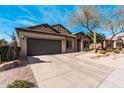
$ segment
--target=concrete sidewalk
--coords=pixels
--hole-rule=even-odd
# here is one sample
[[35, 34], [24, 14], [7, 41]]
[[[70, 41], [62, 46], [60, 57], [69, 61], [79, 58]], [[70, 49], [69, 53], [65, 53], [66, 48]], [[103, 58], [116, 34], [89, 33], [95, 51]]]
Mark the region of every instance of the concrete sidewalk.
[[116, 67], [112, 73], [110, 73], [110, 75], [103, 81], [99, 87], [100, 88], [124, 88], [124, 58], [119, 59], [116, 61], [120, 62], [118, 61], [122, 62]]

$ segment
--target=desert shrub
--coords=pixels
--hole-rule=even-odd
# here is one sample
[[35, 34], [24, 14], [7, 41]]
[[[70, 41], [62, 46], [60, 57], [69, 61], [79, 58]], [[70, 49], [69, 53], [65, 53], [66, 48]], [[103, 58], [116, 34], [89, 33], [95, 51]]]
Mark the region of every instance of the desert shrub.
[[108, 52], [112, 52], [113, 50], [113, 48], [107, 48], [106, 51]]
[[115, 50], [120, 51], [122, 50], [122, 48], [118, 48]]
[[9, 46], [0, 46], [0, 49], [1, 61], [3, 61], [7, 60], [7, 54]]
[[6, 87], [8, 88], [30, 88], [31, 87], [31, 83], [27, 81], [23, 80], [16, 80], [14, 81], [10, 84]]
[[116, 53], [120, 53], [120, 51], [119, 50], [115, 50], [112, 52]]
[[9, 61], [14, 60], [18, 58], [19, 58], [19, 56], [21, 48], [20, 47], [10, 46], [0, 46], [0, 49], [1, 61]]
[[117, 49], [115, 48], [106, 48], [105, 50], [108, 52], [113, 52]]
[[108, 53], [104, 50], [101, 50], [100, 53], [101, 54], [105, 54]]

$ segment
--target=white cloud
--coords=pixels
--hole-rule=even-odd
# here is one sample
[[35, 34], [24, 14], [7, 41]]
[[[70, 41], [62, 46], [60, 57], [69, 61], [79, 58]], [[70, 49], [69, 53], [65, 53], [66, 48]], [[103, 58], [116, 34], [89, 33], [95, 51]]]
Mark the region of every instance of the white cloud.
[[34, 8], [38, 8], [37, 9], [42, 16], [41, 17], [42, 21], [50, 23], [56, 24], [60, 23], [58, 24], [63, 23], [63, 20], [65, 23], [65, 17], [67, 17], [67, 16], [70, 12], [71, 11], [66, 8], [62, 7], [63, 9], [63, 11], [67, 12], [63, 14], [61, 10], [57, 9], [61, 7], [57, 6], [39, 6]]
[[26, 20], [20, 20], [16, 22], [22, 25], [28, 26], [29, 25], [35, 25], [36, 23]]
[[36, 16], [34, 16], [34, 15], [31, 11], [26, 8], [26, 6], [18, 6], [19, 9], [28, 14], [25, 16], [18, 16], [21, 18], [26, 17], [32, 20], [37, 20]]

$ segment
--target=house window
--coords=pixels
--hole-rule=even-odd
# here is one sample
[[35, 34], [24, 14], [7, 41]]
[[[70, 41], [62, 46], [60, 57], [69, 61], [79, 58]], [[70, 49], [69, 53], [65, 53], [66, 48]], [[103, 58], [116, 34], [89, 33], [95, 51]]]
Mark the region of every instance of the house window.
[[123, 49], [124, 48], [124, 44], [122, 44]]
[[118, 47], [121, 47], [122, 45], [122, 43], [118, 43], [120, 42], [116, 43], [117, 48]]
[[70, 40], [66, 40], [66, 48], [72, 48], [72, 41]]
[[89, 42], [88, 41], [84, 41], [83, 44], [84, 48], [89, 48]]
[[113, 43], [115, 42], [108, 42], [107, 45], [109, 47], [113, 47]]

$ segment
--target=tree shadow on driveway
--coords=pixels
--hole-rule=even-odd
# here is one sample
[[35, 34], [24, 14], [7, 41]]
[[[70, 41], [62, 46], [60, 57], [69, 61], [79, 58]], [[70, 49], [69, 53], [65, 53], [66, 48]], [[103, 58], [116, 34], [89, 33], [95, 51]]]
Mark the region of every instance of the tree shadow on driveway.
[[44, 63], [52, 63], [52, 61], [49, 61], [41, 60], [38, 58], [32, 57], [28, 57], [27, 59], [29, 64], [33, 64]]

